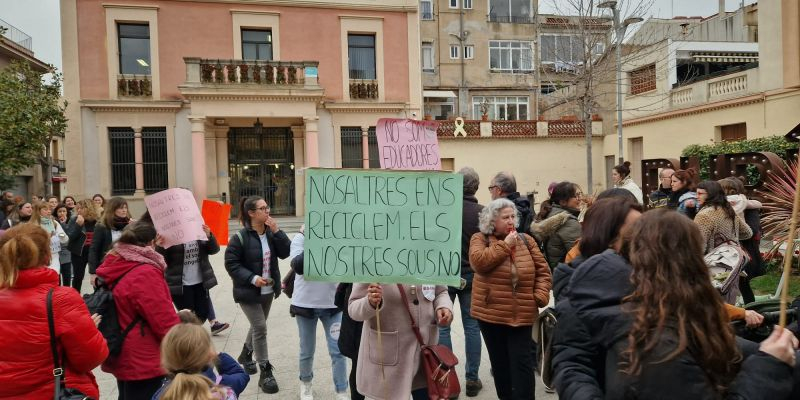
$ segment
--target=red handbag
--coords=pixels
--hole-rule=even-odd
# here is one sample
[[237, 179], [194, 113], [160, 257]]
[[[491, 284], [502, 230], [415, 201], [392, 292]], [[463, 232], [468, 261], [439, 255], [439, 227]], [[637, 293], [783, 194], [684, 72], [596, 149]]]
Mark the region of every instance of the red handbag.
[[443, 345], [426, 345], [423, 340], [418, 326], [412, 314], [408, 305], [408, 300], [404, 289], [401, 284], [397, 284], [405, 308], [411, 321], [411, 325], [421, 349], [421, 360], [423, 364], [428, 385], [427, 388], [430, 400], [445, 400], [458, 397], [461, 391], [459, 382], [455, 367], [458, 363], [458, 359], [454, 354], [451, 349]]

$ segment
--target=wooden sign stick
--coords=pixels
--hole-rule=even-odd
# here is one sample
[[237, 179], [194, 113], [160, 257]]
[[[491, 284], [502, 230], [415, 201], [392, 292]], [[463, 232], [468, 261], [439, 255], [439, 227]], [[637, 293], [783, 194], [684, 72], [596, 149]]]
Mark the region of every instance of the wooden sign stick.
[[800, 207], [800, 160], [798, 160], [797, 166], [794, 198], [790, 226], [786, 241], [786, 248], [783, 263], [783, 270], [782, 277], [783, 285], [781, 289], [780, 306], [780, 315], [779, 324], [782, 328], [786, 326], [787, 318], [787, 310], [789, 282], [791, 269], [791, 263], [793, 258], [795, 246], [795, 238], [797, 226], [798, 210]]

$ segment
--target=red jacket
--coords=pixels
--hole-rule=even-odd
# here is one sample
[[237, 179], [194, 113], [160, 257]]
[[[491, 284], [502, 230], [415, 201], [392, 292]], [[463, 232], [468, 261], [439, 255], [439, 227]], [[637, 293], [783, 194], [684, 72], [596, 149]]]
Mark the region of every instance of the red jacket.
[[[137, 315], [142, 317], [144, 323], [138, 323], [125, 338], [120, 354], [103, 362], [102, 370], [112, 374], [120, 381], [151, 379], [165, 374], [160, 364], [160, 342], [169, 329], [180, 322], [172, 303], [168, 287], [164, 278], [164, 271], [162, 266], [124, 258], [112, 250], [97, 269], [97, 275], [111, 286], [123, 273], [131, 271], [112, 289], [120, 325], [123, 330]], [[161, 258], [153, 249], [152, 253]]]
[[12, 288], [0, 290], [0, 365], [0, 399], [52, 399], [54, 392], [53, 362], [47, 316], [46, 299], [48, 291], [55, 287], [53, 295], [53, 306], [54, 326], [67, 386], [76, 389], [93, 398], [99, 398], [98, 386], [91, 371], [107, 357], [108, 351], [105, 339], [96, 328], [80, 295], [72, 288], [58, 286], [59, 278], [55, 271], [46, 267], [20, 270], [17, 280]]

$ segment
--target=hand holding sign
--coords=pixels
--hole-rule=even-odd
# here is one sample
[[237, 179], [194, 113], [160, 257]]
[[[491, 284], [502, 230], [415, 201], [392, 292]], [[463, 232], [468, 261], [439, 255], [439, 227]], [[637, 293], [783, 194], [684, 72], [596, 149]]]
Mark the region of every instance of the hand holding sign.
[[182, 244], [198, 240], [209, 240], [203, 229], [203, 220], [192, 193], [185, 189], [175, 188], [162, 191], [146, 197], [145, 202], [157, 232], [162, 238], [162, 247], [167, 248], [178, 244]]

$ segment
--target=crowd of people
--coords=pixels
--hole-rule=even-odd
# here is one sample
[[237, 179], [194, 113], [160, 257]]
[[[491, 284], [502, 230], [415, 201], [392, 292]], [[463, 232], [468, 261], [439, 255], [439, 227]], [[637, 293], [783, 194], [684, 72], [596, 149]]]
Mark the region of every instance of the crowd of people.
[[[233, 283], [232, 296], [250, 325], [238, 358], [216, 351], [210, 338], [229, 326], [217, 321], [209, 291], [218, 284], [209, 256], [221, 251], [216, 236], [204, 225], [208, 239], [164, 248], [148, 213], [133, 219], [123, 198], [39, 198], [29, 202], [3, 194], [0, 242], [0, 302], [7, 324], [0, 324], [0, 398], [47, 398], [55, 391], [75, 391], [99, 399], [99, 389], [91, 371], [98, 366], [115, 377], [120, 399], [236, 399], [256, 374], [258, 390], [270, 394], [280, 392], [269, 350], [268, 327], [285, 322], [269, 319], [274, 300], [284, 293], [291, 297], [290, 313], [298, 327], [300, 400], [312, 400], [317, 324], [323, 326], [336, 399], [429, 399], [428, 383], [420, 344], [453, 346], [450, 327], [457, 298], [464, 331], [464, 395], [474, 398], [484, 388], [479, 376], [482, 346], [487, 350], [496, 399], [535, 399], [537, 352], [533, 329], [541, 309], [553, 304], [557, 322], [545, 365], [552, 370], [552, 385], [561, 399], [682, 399], [800, 399], [800, 369], [797, 365], [797, 332], [775, 326], [769, 338], [758, 344], [736, 336], [730, 321], [741, 320], [750, 327], [762, 325], [763, 316], [735, 305], [740, 294], [746, 304], [755, 298], [748, 281], [764, 271], [759, 249], [758, 201], [747, 198], [743, 183], [735, 178], [698, 182], [696, 170], [660, 170], [660, 187], [646, 198], [632, 179], [629, 162], [612, 169], [615, 187], [593, 196], [585, 195], [576, 182], [554, 182], [548, 189], [549, 196], [535, 213], [530, 200], [519, 193], [512, 173], [500, 171], [487, 185], [492, 200], [482, 206], [477, 199], [481, 179], [474, 169], [464, 167], [461, 248], [461, 284], [457, 287], [434, 285], [311, 282], [304, 279], [304, 229], [290, 238], [277, 224], [265, 199], [255, 196], [242, 198], [237, 211], [243, 228], [232, 235], [224, 252], [224, 266]], [[732, 291], [723, 293], [712, 284], [704, 257], [722, 243], [738, 242], [751, 255]], [[120, 337], [108, 337], [102, 313], [91, 314], [79, 296], [87, 265], [91, 286], [112, 291]], [[278, 262], [289, 259], [292, 275], [282, 278]], [[348, 378], [347, 357], [352, 363]]]

